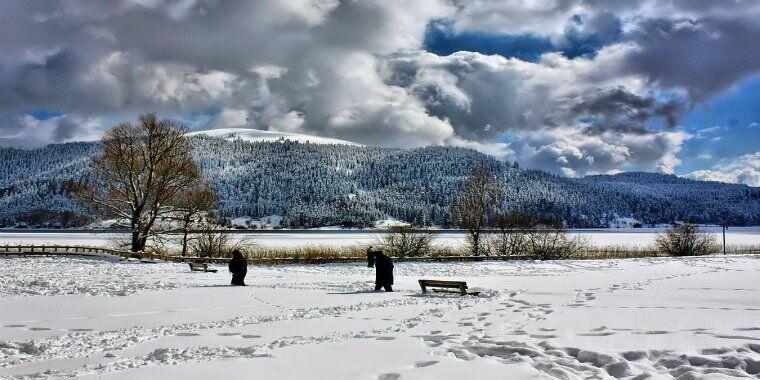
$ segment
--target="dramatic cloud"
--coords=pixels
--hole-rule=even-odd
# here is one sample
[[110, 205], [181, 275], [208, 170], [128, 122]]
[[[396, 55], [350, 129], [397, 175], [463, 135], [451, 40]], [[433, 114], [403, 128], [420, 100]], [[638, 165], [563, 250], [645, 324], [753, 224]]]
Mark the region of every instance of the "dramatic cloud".
[[727, 19], [712, 17], [698, 20], [688, 19], [657, 19], [643, 21], [635, 25], [635, 30], [629, 32], [632, 40], [636, 42], [637, 49], [627, 58], [627, 68], [630, 72], [644, 74], [649, 81], [655, 82], [662, 86], [684, 88], [697, 100], [704, 100], [707, 96], [726, 89], [751, 74], [757, 73], [760, 68], [760, 44], [747, 42], [760, 37], [760, 24], [756, 21], [760, 14], [752, 18], [733, 18]]
[[[458, 135], [478, 141], [488, 141], [503, 135], [517, 136], [517, 140], [510, 144], [509, 158], [528, 163], [532, 166], [567, 175], [602, 173], [621, 168], [638, 168], [672, 173], [678, 160], [675, 156], [688, 134], [671, 130], [687, 105], [679, 93], [654, 92], [632, 78], [618, 75], [621, 59], [627, 55], [628, 47], [614, 47], [600, 51], [595, 59], [569, 59], [558, 54], [545, 54], [539, 62], [531, 63], [515, 59], [462, 52], [443, 57], [424, 52], [413, 52], [389, 58], [386, 74], [390, 83], [405, 88], [424, 102], [430, 114], [449, 121]], [[652, 127], [651, 123], [659, 120], [665, 127]], [[575, 78], [570, 84], [566, 78]]]
[[[697, 104], [760, 71], [759, 3], [743, 1], [722, 2], [673, 0], [622, 1], [578, 0], [507, 1], [499, 0], [342, 1], [336, 0], [230, 1], [210, 0], [70, 0], [58, 2], [28, 1], [3, 3], [0, 13], [0, 145], [95, 139], [110, 127], [146, 111], [184, 120], [194, 129], [240, 127], [307, 133], [385, 146], [453, 145], [473, 148], [532, 167], [572, 176], [631, 169], [673, 172], [679, 163], [678, 153], [689, 136], [678, 123]], [[446, 28], [438, 37], [443, 47], [436, 54], [427, 50], [426, 37], [437, 24]]]
[[731, 160], [722, 160], [711, 170], [699, 170], [688, 174], [687, 177], [704, 180], [746, 184], [750, 186], [760, 187], [760, 152], [750, 153]]

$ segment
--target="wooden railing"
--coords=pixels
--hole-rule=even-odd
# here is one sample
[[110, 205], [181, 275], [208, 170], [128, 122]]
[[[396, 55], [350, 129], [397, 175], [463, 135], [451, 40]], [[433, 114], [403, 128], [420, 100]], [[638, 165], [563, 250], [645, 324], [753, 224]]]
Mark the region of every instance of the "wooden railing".
[[[147, 253], [139, 253], [102, 247], [69, 245], [7, 245], [0, 245], [0, 255], [11, 255], [30, 256], [41, 255], [76, 256], [117, 256], [122, 258], [153, 259], [175, 262], [202, 262], [222, 264], [229, 262], [229, 258], [216, 257], [176, 256], [159, 255]], [[248, 259], [249, 263], [266, 265], [283, 264], [316, 264], [362, 262], [367, 259], [363, 257], [348, 256], [344, 257], [253, 257]], [[526, 256], [448, 256], [401, 258], [394, 257], [393, 261], [443, 262], [454, 261], [501, 260], [512, 260], [527, 259]]]
[[6, 244], [0, 246], [0, 254], [9, 255], [112, 255], [124, 257], [134, 257], [140, 255], [131, 252], [102, 247], [88, 246], [60, 245], [14, 245]]

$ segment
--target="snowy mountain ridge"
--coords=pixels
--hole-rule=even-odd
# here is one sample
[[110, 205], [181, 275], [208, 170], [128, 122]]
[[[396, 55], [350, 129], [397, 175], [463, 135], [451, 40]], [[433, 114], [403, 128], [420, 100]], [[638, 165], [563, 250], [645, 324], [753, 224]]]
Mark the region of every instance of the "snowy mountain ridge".
[[[500, 211], [515, 209], [543, 218], [560, 219], [572, 227], [606, 227], [627, 219], [650, 225], [685, 220], [714, 225], [724, 220], [731, 225], [760, 225], [760, 188], [743, 185], [701, 181], [654, 173], [629, 173], [572, 178], [562, 177], [538, 170], [522, 170], [512, 164], [470, 149], [450, 147], [435, 147], [404, 149], [338, 144], [301, 143], [289, 140], [251, 142], [222, 133], [219, 139], [200, 134], [192, 136], [193, 156], [218, 194], [218, 212], [231, 220], [242, 217], [252, 221], [274, 215], [281, 216], [279, 226], [313, 228], [326, 226], [373, 227], [378, 220], [398, 220], [418, 226], [449, 226], [448, 210], [459, 195], [459, 183], [478, 167], [484, 167], [496, 178], [503, 190], [503, 197], [493, 206]], [[30, 226], [82, 226], [92, 222], [93, 217], [71, 200], [69, 194], [72, 184], [84, 174], [91, 156], [99, 149], [96, 141], [52, 145], [34, 149], [0, 148], [0, 225], [11, 226], [23, 222]]]
[[249, 142], [263, 142], [290, 141], [302, 143], [323, 144], [333, 144], [358, 146], [362, 145], [353, 142], [339, 139], [303, 134], [286, 132], [272, 131], [243, 128], [222, 128], [220, 129], [214, 129], [195, 131], [186, 134], [190, 137], [202, 135], [230, 140], [239, 139]]

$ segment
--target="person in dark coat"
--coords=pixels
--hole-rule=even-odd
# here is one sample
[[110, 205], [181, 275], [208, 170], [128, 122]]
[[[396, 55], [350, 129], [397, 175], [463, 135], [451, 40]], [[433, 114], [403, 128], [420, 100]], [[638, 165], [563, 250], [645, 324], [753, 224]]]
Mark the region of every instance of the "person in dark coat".
[[244, 280], [247, 273], [247, 262], [239, 250], [233, 250], [232, 258], [229, 263], [229, 270], [232, 274], [231, 285], [245, 286]]
[[376, 272], [375, 291], [379, 291], [382, 287], [386, 292], [392, 292], [393, 278], [393, 263], [392, 259], [383, 253], [382, 250], [375, 250], [370, 246], [367, 250], [368, 267], [376, 267]]

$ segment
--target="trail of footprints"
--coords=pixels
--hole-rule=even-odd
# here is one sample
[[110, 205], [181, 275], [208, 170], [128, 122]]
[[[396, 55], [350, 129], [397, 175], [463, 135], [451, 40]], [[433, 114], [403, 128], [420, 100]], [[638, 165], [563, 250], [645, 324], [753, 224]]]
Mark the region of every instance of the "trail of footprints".
[[[605, 374], [615, 377], [646, 376], [651, 371], [673, 375], [718, 373], [731, 376], [760, 375], [760, 344], [750, 344], [739, 347], [705, 350], [697, 357], [663, 351], [634, 351], [613, 355], [569, 348], [555, 347], [545, 340], [557, 337], [555, 329], [539, 328], [531, 334], [525, 330], [533, 322], [541, 320], [555, 311], [550, 304], [531, 303], [519, 297], [525, 291], [513, 291], [504, 296], [498, 295], [486, 301], [501, 303], [495, 312], [480, 312], [453, 322], [471, 331], [464, 334], [444, 334], [440, 331], [431, 331], [426, 335], [416, 335], [437, 354], [451, 354], [462, 360], [471, 360], [477, 357], [495, 357], [507, 363], [528, 362], [538, 370], [555, 377], [598, 377]], [[160, 348], [142, 358], [119, 358], [111, 352], [130, 346], [117, 338], [123, 331], [90, 333], [92, 329], [68, 329], [74, 334], [84, 340], [75, 350], [80, 356], [91, 356], [103, 340], [116, 340], [111, 344], [105, 344], [106, 357], [117, 358], [106, 365], [87, 369], [91, 372], [106, 372], [146, 365], [167, 364], [190, 360], [211, 360], [232, 357], [259, 357], [271, 355], [270, 350], [298, 344], [311, 344], [349, 339], [372, 339], [383, 341], [396, 339], [386, 334], [407, 331], [427, 319], [444, 317], [441, 308], [431, 308], [415, 317], [403, 320], [387, 328], [314, 337], [295, 336], [278, 338], [258, 345], [245, 347], [196, 347], [181, 349]], [[264, 316], [206, 323], [172, 326], [137, 337], [133, 342], [141, 342], [169, 335], [189, 337], [201, 335], [198, 331], [271, 322], [281, 320], [344, 315], [349, 312], [368, 308], [418, 303], [427, 298], [410, 298], [391, 302], [378, 302], [334, 308], [298, 309], [285, 316]], [[510, 313], [521, 313], [522, 318], [517, 320], [507, 335], [528, 337], [541, 341], [535, 344], [501, 339], [489, 335], [486, 329]], [[626, 333], [637, 335], [660, 335], [673, 333], [665, 330], [642, 331], [601, 326], [577, 335], [589, 337]], [[587, 306], [603, 288], [576, 289], [573, 298], [563, 305], [570, 308]], [[605, 291], [612, 293], [621, 290], [640, 290], [656, 281], [697, 274], [691, 273], [650, 279], [632, 284], [626, 283], [613, 284]], [[696, 334], [708, 334], [725, 339], [760, 340], [742, 333], [760, 331], [760, 327], [744, 327], [735, 329], [738, 335], [719, 334], [703, 329], [688, 330]], [[68, 353], [45, 352], [45, 347], [55, 347], [42, 340], [17, 344], [48, 360]], [[263, 336], [236, 332], [220, 332], [216, 335], [240, 339], [257, 339]], [[45, 331], [49, 328], [16, 323], [2, 326], [8, 328], [24, 328], [34, 331]], [[20, 355], [15, 359], [0, 361], [0, 367], [33, 361]], [[325, 284], [326, 290], [349, 291], [364, 284], [358, 282], [349, 286], [337, 287]], [[437, 359], [409, 364], [413, 368], [422, 368], [438, 364]], [[378, 379], [396, 379], [401, 376], [396, 373], [379, 374]], [[283, 306], [269, 303], [257, 297], [251, 297], [264, 304], [278, 308]], [[459, 306], [466, 308], [476, 305], [476, 300]], [[40, 376], [60, 376], [66, 373], [48, 373]]]
[[[379, 341], [388, 341], [396, 339], [388, 333], [400, 333], [413, 328], [426, 319], [443, 317], [444, 313], [442, 307], [453, 306], [459, 309], [468, 308], [483, 300], [475, 298], [431, 297], [405, 297], [405, 298], [330, 307], [320, 307], [290, 310], [286, 313], [251, 317], [238, 317], [228, 320], [185, 324], [148, 329], [138, 327], [109, 331], [93, 331], [89, 329], [70, 329], [71, 333], [51, 338], [37, 339], [26, 342], [0, 342], [0, 348], [6, 348], [9, 354], [0, 360], [0, 366], [13, 366], [34, 361], [43, 361], [64, 356], [93, 357], [100, 355], [114, 360], [104, 365], [88, 366], [72, 371], [49, 372], [37, 374], [42, 378], [68, 376], [115, 371], [148, 365], [171, 364], [191, 360], [214, 360], [235, 357], [252, 358], [272, 355], [268, 351], [298, 344], [312, 344], [350, 339], [373, 339]], [[336, 333], [314, 337], [293, 336], [275, 338], [268, 342], [248, 347], [192, 347], [180, 349], [160, 348], [143, 357], [120, 358], [116, 353], [135, 344], [168, 336], [195, 337], [210, 329], [225, 329], [279, 321], [341, 316], [351, 318], [347, 313], [375, 308], [414, 305], [431, 305], [415, 316], [401, 320], [383, 319], [395, 322], [386, 328], [344, 333]], [[259, 335], [222, 331], [213, 334], [237, 339], [254, 339], [263, 337]], [[25, 324], [17, 323], [3, 326], [7, 328], [50, 329], [39, 327], [29, 327]], [[421, 368], [433, 365], [438, 361], [413, 362], [412, 368]], [[264, 304], [278, 307], [259, 298], [251, 296]], [[73, 343], [62, 345], [56, 342], [69, 341]]]
[[[457, 325], [471, 328], [469, 332], [459, 333], [447, 333], [437, 330], [424, 335], [416, 335], [437, 355], [452, 355], [456, 358], [468, 361], [481, 357], [495, 358], [506, 364], [526, 362], [547, 375], [561, 379], [576, 378], [602, 378], [606, 377], [643, 379], [656, 374], [689, 379], [694, 379], [710, 374], [740, 377], [760, 377], [760, 343], [750, 343], [735, 347], [714, 348], [702, 350], [695, 354], [689, 354], [658, 350], [629, 351], [613, 354], [552, 345], [547, 339], [555, 338], [556, 329], [543, 327], [532, 334], [526, 331], [531, 322], [539, 320], [552, 311], [548, 304], [532, 304], [517, 297], [523, 292], [513, 292], [501, 303], [504, 307], [496, 309], [497, 313], [482, 312], [472, 316], [462, 318]], [[591, 337], [601, 337], [621, 333], [636, 335], [662, 335], [675, 333], [667, 330], [641, 330], [600, 326], [577, 335]], [[492, 324], [491, 318], [503, 318], [510, 313], [523, 313], [524, 318], [514, 323], [512, 329], [506, 332], [506, 336], [514, 336], [513, 340], [500, 336], [494, 336], [484, 329]], [[707, 334], [724, 339], [749, 340], [760, 340], [752, 336], [718, 334], [704, 328], [684, 330], [695, 334]], [[596, 288], [589, 291], [577, 290], [573, 299], [566, 305], [571, 307], [577, 303], [593, 301]], [[736, 333], [760, 331], [760, 327], [740, 327], [735, 329]], [[521, 336], [530, 337], [535, 341], [519, 341]]]
[[[461, 318], [457, 325], [470, 328], [470, 332], [445, 334], [440, 331], [432, 331], [426, 335], [418, 335], [434, 354], [451, 355], [462, 360], [471, 360], [477, 357], [498, 358], [506, 363], [528, 362], [536, 369], [550, 376], [562, 379], [575, 377], [584, 378], [594, 378], [605, 377], [642, 379], [658, 374], [688, 379], [698, 378], [708, 374], [743, 377], [760, 377], [760, 338], [746, 335], [746, 333], [760, 331], [760, 327], [739, 327], [734, 329], [738, 334], [720, 334], [701, 327], [682, 331], [697, 334], [705, 334], [728, 340], [759, 341], [736, 347], [705, 349], [694, 355], [655, 350], [622, 352], [616, 355], [567, 347], [555, 347], [546, 340], [557, 337], [555, 329], [542, 327], [531, 333], [526, 330], [531, 323], [542, 319], [554, 311], [549, 304], [531, 303], [518, 297], [525, 291], [510, 292], [495, 313], [482, 312], [472, 316]], [[511, 313], [521, 313], [524, 318], [512, 323], [512, 329], [506, 332], [507, 336], [526, 336], [539, 342], [534, 343], [491, 337], [485, 328], [491, 326], [495, 317], [497, 321]], [[665, 330], [641, 330], [600, 326], [576, 335], [587, 337], [602, 337], [622, 333], [634, 335], [668, 335], [676, 332]], [[655, 282], [693, 275], [700, 273], [688, 273], [654, 278], [634, 283], [620, 283], [611, 285], [605, 292], [612, 293], [622, 290], [637, 291]], [[586, 307], [597, 298], [596, 294], [606, 290], [601, 288], [576, 289], [573, 297], [562, 306], [569, 307]], [[732, 310], [732, 308], [715, 308], [722, 310]], [[758, 310], [753, 307], [741, 310]], [[712, 267], [710, 271], [721, 270]]]
[[442, 355], [450, 354], [459, 359], [469, 361], [479, 357], [495, 358], [506, 364], [517, 363], [527, 363], [547, 375], [561, 379], [576, 378], [601, 378], [605, 377], [642, 379], [658, 374], [687, 379], [697, 378], [709, 374], [740, 377], [760, 377], [760, 344], [747, 344], [737, 347], [706, 349], [694, 354], [675, 353], [661, 350], [627, 351], [617, 354], [611, 354], [569, 347], [557, 347], [545, 341], [535, 344], [511, 340], [505, 340], [485, 335], [479, 337], [431, 332], [430, 335], [421, 336], [424, 342]]

